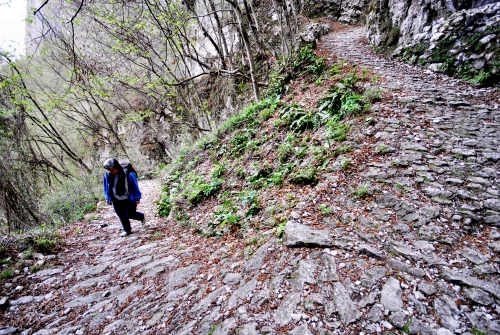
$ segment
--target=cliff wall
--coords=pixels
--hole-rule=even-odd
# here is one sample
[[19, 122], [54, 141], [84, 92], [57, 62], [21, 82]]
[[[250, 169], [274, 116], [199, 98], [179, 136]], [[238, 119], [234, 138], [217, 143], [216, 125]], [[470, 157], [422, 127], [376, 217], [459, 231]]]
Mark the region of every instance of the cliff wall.
[[500, 2], [489, 0], [347, 0], [322, 0], [318, 1], [306, 0], [303, 5], [303, 13], [309, 17], [326, 16], [339, 21], [351, 24], [365, 23], [367, 38], [371, 45], [391, 52], [393, 56], [409, 62], [422, 64], [431, 70], [471, 80], [480, 85], [494, 85], [498, 84], [500, 54], [499, 50]]

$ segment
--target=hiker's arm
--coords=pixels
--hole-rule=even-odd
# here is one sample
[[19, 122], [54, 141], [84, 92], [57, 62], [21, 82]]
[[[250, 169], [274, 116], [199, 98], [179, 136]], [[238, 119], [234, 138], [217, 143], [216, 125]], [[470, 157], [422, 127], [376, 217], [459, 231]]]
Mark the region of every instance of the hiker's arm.
[[112, 202], [110, 198], [109, 199], [108, 191], [109, 193], [108, 186], [108, 174], [106, 174], [104, 175], [103, 184], [105, 198], [108, 204], [111, 204]]

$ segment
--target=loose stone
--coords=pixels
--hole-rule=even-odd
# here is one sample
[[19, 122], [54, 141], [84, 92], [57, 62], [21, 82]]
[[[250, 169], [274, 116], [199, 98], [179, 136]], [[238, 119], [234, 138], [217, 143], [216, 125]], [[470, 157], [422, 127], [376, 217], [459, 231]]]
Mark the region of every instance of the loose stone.
[[381, 302], [386, 310], [388, 310], [392, 312], [396, 312], [400, 311], [403, 307], [403, 302], [401, 298], [402, 291], [400, 286], [400, 282], [392, 277], [387, 280], [382, 289], [381, 294]]

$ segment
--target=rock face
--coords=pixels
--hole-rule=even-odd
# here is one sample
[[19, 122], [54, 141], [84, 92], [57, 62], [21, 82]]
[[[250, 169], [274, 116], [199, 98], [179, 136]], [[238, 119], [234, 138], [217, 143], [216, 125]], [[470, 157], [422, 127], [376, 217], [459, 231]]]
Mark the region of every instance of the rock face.
[[499, 59], [498, 42], [500, 15], [500, 3], [493, 1], [423, 1], [419, 2], [406, 0], [379, 0], [372, 2], [366, 19], [367, 27], [367, 37], [371, 44], [377, 46], [398, 46], [394, 54], [408, 61], [425, 65], [433, 72], [443, 72], [451, 75], [457, 74], [468, 79], [474, 79], [482, 84], [490, 84], [498, 81], [498, 66], [493, 64]]
[[361, 22], [365, 9], [369, 2], [368, 0], [305, 0], [303, 4], [303, 11], [308, 17], [327, 16], [338, 21], [351, 24], [356, 24]]
[[284, 237], [284, 242], [286, 246], [291, 247], [309, 246], [328, 247], [332, 246], [333, 242], [330, 237], [328, 231], [320, 230], [315, 230], [308, 227], [304, 225], [297, 223], [291, 220], [286, 226]]

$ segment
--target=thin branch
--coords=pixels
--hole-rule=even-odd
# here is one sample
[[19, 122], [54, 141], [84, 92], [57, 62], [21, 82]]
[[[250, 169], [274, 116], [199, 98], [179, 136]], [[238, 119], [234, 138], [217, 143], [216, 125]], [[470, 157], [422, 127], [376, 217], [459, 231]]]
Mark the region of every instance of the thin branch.
[[33, 15], [35, 15], [39, 12], [40, 12], [43, 7], [50, 1], [48, 0], [46, 0], [40, 7], [33, 12]]
[[72, 17], [72, 18], [67, 22], [72, 24], [74, 20], [81, 10], [83, 6], [84, 2], [84, 0], [82, 0], [78, 9]]

